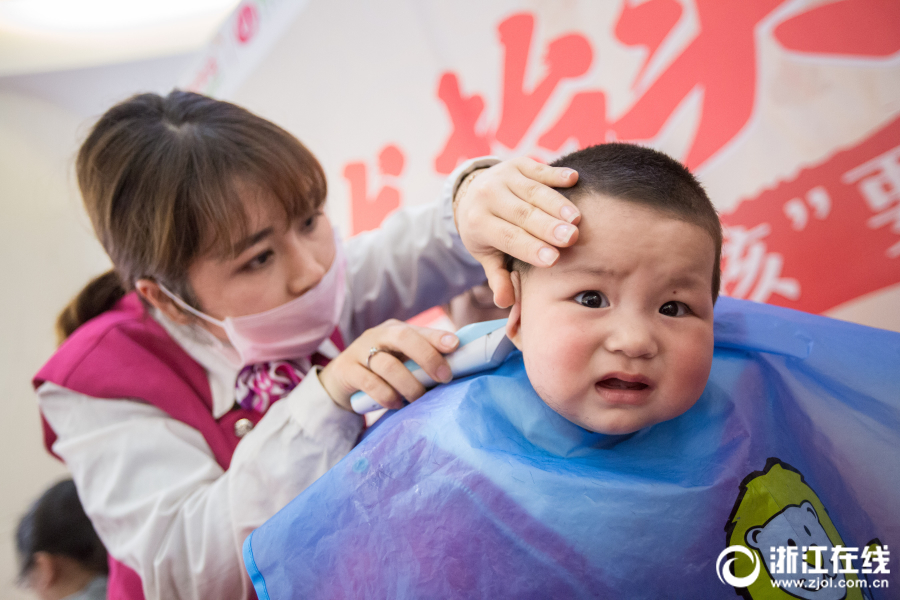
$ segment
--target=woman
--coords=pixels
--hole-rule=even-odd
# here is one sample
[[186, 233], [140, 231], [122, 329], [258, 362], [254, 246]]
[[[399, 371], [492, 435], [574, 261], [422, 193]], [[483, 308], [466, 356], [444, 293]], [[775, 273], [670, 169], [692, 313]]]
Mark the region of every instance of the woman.
[[349, 408], [349, 395], [360, 389], [390, 408], [415, 399], [424, 391], [402, 364], [403, 356], [414, 360], [438, 381], [450, 376], [443, 355], [457, 345], [456, 336], [388, 319], [405, 319], [482, 281], [486, 273], [465, 249], [455, 227], [453, 208], [468, 242], [496, 282], [505, 278], [497, 266], [502, 250], [535, 262], [554, 249], [545, 242], [556, 230], [568, 245], [575, 241], [574, 220], [551, 217], [573, 205], [534, 180], [553, 185], [573, 184], [577, 176], [523, 160], [466, 176], [457, 204], [450, 202], [464, 170], [451, 177], [443, 203], [398, 211], [378, 230], [353, 238], [344, 250], [322, 210], [326, 194], [325, 174], [312, 154], [287, 132], [239, 107], [178, 90], [165, 97], [144, 93], [113, 107], [96, 124], [77, 155], [78, 182], [96, 233], [112, 261], [114, 269], [90, 283], [59, 319], [65, 341], [35, 379], [48, 447], [69, 466], [86, 511], [111, 555], [110, 598], [247, 598], [251, 588], [240, 563], [243, 538], [344, 456], [354, 444], [364, 424]]

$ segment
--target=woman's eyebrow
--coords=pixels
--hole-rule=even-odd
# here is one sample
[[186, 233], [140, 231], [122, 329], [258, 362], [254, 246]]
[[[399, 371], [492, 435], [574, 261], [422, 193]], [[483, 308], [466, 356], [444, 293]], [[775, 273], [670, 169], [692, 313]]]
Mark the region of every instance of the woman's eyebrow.
[[235, 256], [239, 255], [245, 251], [245, 250], [272, 235], [274, 231], [273, 227], [270, 226], [255, 233], [248, 236], [234, 245], [233, 250]]

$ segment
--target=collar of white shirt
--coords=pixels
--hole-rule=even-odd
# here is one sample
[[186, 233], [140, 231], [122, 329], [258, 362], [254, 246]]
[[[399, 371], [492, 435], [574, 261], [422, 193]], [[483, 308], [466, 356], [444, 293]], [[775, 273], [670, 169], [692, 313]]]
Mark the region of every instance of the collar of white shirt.
[[179, 345], [184, 349], [186, 353], [203, 367], [207, 372], [212, 398], [212, 413], [214, 418], [218, 419], [227, 413], [235, 406], [235, 382], [239, 371], [231, 366], [220, 353], [216, 352], [203, 332], [198, 331], [195, 325], [184, 325], [178, 324], [169, 319], [157, 309], [151, 307], [150, 312], [152, 316]]
[[[180, 325], [169, 319], [157, 309], [151, 308], [151, 315], [184, 350], [192, 358], [206, 370], [212, 397], [212, 413], [214, 418], [218, 419], [230, 411], [235, 406], [235, 382], [240, 369], [236, 369], [210, 344], [209, 333], [198, 330], [196, 325]], [[319, 347], [318, 352], [330, 359], [336, 358], [340, 351], [330, 339], [326, 339]], [[304, 373], [308, 371], [310, 367], [308, 359], [301, 360]]]

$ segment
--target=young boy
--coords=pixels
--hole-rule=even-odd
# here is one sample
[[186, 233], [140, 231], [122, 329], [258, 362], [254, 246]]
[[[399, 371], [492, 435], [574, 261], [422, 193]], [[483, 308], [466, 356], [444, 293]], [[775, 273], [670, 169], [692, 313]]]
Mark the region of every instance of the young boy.
[[[515, 299], [506, 331], [519, 348], [499, 368], [441, 386], [386, 420], [346, 457], [246, 540], [243, 555], [260, 599], [270, 598], [504, 598], [735, 598], [736, 591], [749, 598], [834, 598], [845, 589], [812, 596], [808, 584], [838, 580], [830, 555], [835, 548], [868, 548], [873, 537], [895, 546], [900, 519], [890, 508], [900, 503], [900, 367], [900, 336], [784, 309], [724, 298], [716, 306], [716, 347], [713, 353], [713, 305], [717, 298], [722, 233], [715, 211], [697, 181], [678, 163], [654, 150], [610, 143], [576, 152], [553, 164], [577, 170], [580, 181], [567, 193], [582, 213], [578, 240], [548, 269], [512, 264]], [[825, 566], [816, 577], [778, 570], [780, 552], [800, 556], [803, 546], [824, 548]], [[869, 440], [882, 440], [883, 466], [876, 468]], [[860, 600], [859, 590], [847, 579], [847, 600]]]
[[722, 231], [716, 212], [705, 191], [685, 167], [665, 154], [635, 145], [615, 143], [590, 147], [558, 159], [552, 166], [571, 168], [579, 173], [578, 184], [561, 192], [578, 205], [582, 215], [577, 244], [561, 253], [559, 261], [551, 268], [535, 269], [519, 260], [509, 260], [516, 297], [507, 328], [507, 335], [522, 352], [528, 377], [540, 397], [559, 414], [590, 431], [611, 434], [626, 434], [680, 416], [698, 400], [709, 377], [713, 351], [713, 308], [718, 292]]

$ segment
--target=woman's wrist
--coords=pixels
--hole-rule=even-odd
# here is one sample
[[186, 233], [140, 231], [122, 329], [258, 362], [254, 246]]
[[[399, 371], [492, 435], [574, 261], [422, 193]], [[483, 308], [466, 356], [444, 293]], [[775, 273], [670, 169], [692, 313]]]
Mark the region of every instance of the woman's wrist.
[[459, 201], [465, 194], [472, 181], [489, 167], [478, 167], [464, 177], [454, 193], [452, 203], [454, 222], [458, 231], [458, 221], [456, 216], [456, 212]]
[[332, 362], [318, 370], [316, 374], [322, 388], [335, 406], [345, 411], [353, 412], [346, 393], [341, 393], [341, 386], [334, 379], [334, 367], [330, 368], [334, 363], [334, 359]]

